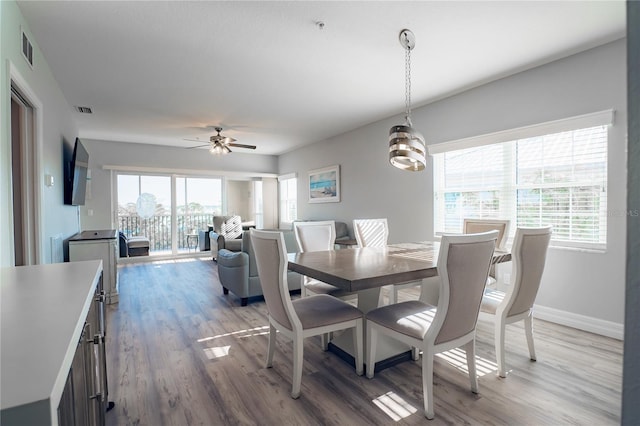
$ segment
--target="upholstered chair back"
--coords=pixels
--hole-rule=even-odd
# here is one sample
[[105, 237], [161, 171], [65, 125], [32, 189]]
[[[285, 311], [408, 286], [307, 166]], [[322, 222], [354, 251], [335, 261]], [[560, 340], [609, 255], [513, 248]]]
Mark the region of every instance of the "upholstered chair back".
[[510, 224], [510, 220], [492, 219], [464, 219], [463, 226], [463, 234], [469, 234], [482, 233], [494, 230], [499, 232], [495, 248], [504, 249], [508, 236]]
[[284, 238], [281, 233], [277, 232], [263, 231], [258, 231], [250, 229], [251, 244], [255, 253], [255, 258], [258, 271], [268, 312], [272, 318], [287, 329], [292, 329], [290, 316], [293, 309], [290, 298], [286, 275], [287, 261]]
[[385, 217], [380, 219], [357, 219], [353, 220], [353, 226], [355, 237], [359, 247], [386, 247], [388, 240], [389, 232], [387, 220]]
[[512, 303], [507, 313], [507, 317], [523, 313], [532, 308], [535, 301], [540, 284], [546, 261], [546, 256], [552, 232], [551, 227], [542, 228], [517, 228], [516, 235], [512, 252], [513, 272], [512, 293], [507, 292], [504, 303]]
[[309, 222], [294, 222], [293, 227], [300, 252], [307, 252], [333, 250], [336, 238], [335, 221], [311, 221]]
[[435, 344], [449, 342], [466, 335], [475, 329], [484, 290], [498, 234], [497, 230], [484, 233], [459, 236], [442, 236], [438, 262], [438, 272], [441, 278], [437, 316], [443, 319], [442, 326], [433, 328], [436, 333]]

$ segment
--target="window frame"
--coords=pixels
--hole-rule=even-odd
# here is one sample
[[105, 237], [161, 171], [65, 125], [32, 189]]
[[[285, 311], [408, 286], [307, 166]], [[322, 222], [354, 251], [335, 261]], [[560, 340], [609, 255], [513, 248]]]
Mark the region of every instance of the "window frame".
[[[292, 229], [293, 223], [297, 218], [297, 214], [298, 210], [297, 206], [298, 202], [298, 180], [297, 173], [290, 173], [278, 176], [278, 195], [279, 229]], [[294, 202], [296, 206], [296, 217], [292, 218], [284, 215], [288, 209], [283, 204], [289, 205], [290, 202]], [[287, 191], [284, 195], [283, 185], [287, 185], [292, 179], [295, 183], [296, 187], [294, 191]], [[286, 200], [282, 198], [287, 196]], [[292, 194], [288, 193], [292, 192]]]
[[[500, 144], [510, 143], [511, 149], [504, 150], [505, 163], [503, 167], [503, 187], [508, 190], [502, 198], [500, 218], [510, 219], [512, 223], [509, 239], [510, 245], [517, 227], [517, 205], [518, 191], [523, 189], [525, 185], [517, 182], [516, 170], [518, 166], [515, 152], [517, 141], [537, 137], [601, 126], [606, 127], [606, 141], [605, 180], [604, 187], [607, 194], [609, 181], [608, 146], [610, 139], [610, 127], [613, 122], [614, 110], [607, 110], [594, 113], [509, 130], [436, 144], [429, 147], [429, 151], [433, 156], [433, 164], [434, 216], [433, 220], [434, 236], [438, 237], [445, 233], [444, 223], [439, 223], [445, 219], [446, 202], [437, 198], [445, 192], [443, 181], [445, 172], [443, 163], [444, 159], [444, 153], [477, 147]], [[595, 242], [575, 241], [563, 239], [552, 238], [551, 246], [558, 247], [584, 249], [598, 251], [606, 250], [608, 237], [607, 196], [604, 197], [605, 206], [600, 208], [599, 218], [604, 227], [605, 236], [601, 241]], [[568, 183], [568, 187], [580, 188], [580, 183]]]

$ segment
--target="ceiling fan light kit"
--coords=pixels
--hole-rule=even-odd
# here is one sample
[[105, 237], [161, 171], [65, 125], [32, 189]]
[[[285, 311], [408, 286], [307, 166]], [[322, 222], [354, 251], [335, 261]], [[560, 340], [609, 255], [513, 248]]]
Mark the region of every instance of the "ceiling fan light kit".
[[256, 149], [256, 146], [254, 145], [239, 144], [235, 143], [236, 139], [230, 137], [224, 136], [220, 134], [223, 129], [220, 127], [215, 127], [217, 134], [210, 137], [208, 145], [203, 145], [192, 147], [190, 149], [203, 147], [205, 146], [209, 146], [209, 153], [216, 155], [225, 155], [232, 152], [230, 147], [236, 147], [248, 149]]
[[403, 29], [399, 35], [399, 40], [405, 51], [405, 124], [391, 127], [389, 134], [389, 160], [392, 165], [402, 170], [413, 171], [419, 171], [424, 170], [426, 163], [426, 158], [427, 152], [424, 137], [412, 127], [411, 116], [411, 83], [410, 52], [415, 46], [415, 37], [411, 30]]

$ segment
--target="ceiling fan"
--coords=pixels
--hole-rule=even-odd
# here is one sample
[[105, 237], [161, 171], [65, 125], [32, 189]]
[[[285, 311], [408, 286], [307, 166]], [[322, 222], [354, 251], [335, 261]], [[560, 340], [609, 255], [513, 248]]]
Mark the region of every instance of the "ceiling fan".
[[[226, 136], [221, 135], [220, 133], [223, 129], [220, 127], [215, 127], [217, 134], [210, 137], [209, 139], [209, 143], [206, 144], [188, 148], [186, 149], [190, 149], [199, 148], [205, 146], [209, 146], [209, 150], [212, 154], [221, 155], [227, 154], [233, 151], [231, 151], [230, 147], [234, 147], [250, 149], [256, 149], [256, 145], [250, 145], [234, 143], [236, 139]], [[198, 141], [200, 140], [194, 139], [184, 139], [187, 140]]]

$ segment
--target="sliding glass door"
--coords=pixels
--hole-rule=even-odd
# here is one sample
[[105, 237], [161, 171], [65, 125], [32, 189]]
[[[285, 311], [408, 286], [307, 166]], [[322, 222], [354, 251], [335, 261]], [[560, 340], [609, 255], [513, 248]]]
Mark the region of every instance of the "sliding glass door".
[[215, 178], [176, 177], [176, 238], [178, 242], [184, 242], [184, 244], [179, 244], [178, 251], [196, 249], [195, 244], [200, 243], [200, 231], [207, 231], [209, 226], [213, 223], [213, 216], [222, 214], [222, 180]]
[[154, 254], [172, 252], [171, 215], [172, 206], [171, 187], [171, 177], [167, 176], [141, 175], [127, 175], [121, 174], [117, 176], [118, 212], [118, 229], [128, 237], [137, 236], [144, 236], [150, 240], [150, 252]]
[[144, 236], [150, 240], [150, 254], [175, 254], [198, 250], [200, 231], [208, 231], [208, 227], [213, 221], [213, 216], [223, 213], [222, 178], [187, 177], [172, 175], [130, 174], [118, 173], [116, 186], [118, 207], [117, 216], [117, 228], [128, 237], [135, 236]]

